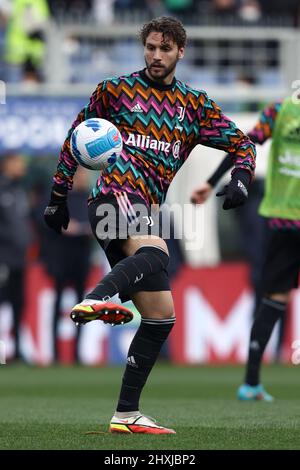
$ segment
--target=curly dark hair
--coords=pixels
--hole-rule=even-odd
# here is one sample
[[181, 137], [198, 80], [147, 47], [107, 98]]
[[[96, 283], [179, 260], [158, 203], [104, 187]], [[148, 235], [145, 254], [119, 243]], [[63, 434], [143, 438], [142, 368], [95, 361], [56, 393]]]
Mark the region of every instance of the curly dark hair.
[[182, 48], [186, 46], [187, 38], [186, 32], [181, 22], [175, 18], [163, 16], [154, 19], [144, 24], [140, 31], [140, 37], [144, 46], [147, 38], [151, 32], [159, 32], [163, 34], [163, 39], [172, 39], [178, 46], [178, 48]]

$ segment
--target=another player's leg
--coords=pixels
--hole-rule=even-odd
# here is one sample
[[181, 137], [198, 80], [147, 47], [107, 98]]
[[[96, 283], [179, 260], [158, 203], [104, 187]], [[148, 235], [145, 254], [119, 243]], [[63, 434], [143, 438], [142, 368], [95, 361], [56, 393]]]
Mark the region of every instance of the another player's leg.
[[262, 275], [262, 290], [265, 294], [262, 300], [252, 327], [251, 332], [247, 365], [246, 370], [245, 382], [238, 390], [238, 398], [242, 400], [254, 400], [273, 401], [273, 398], [265, 390], [260, 381], [260, 370], [264, 352], [270, 338], [276, 322], [285, 315], [287, 305], [290, 291], [298, 285], [300, 259], [299, 250], [299, 234], [294, 231], [284, 230], [272, 231], [270, 238]]
[[238, 388], [238, 398], [245, 401], [254, 400], [261, 400], [269, 402], [273, 401], [273, 397], [266, 392], [263, 386], [260, 382], [260, 371], [263, 355], [275, 325], [277, 321], [285, 315], [288, 298], [288, 293], [274, 294], [267, 297], [264, 297], [259, 308], [251, 330], [247, 365], [246, 368], [245, 383]]
[[162, 426], [153, 419], [142, 414], [139, 409], [139, 402], [141, 393], [149, 375], [156, 361], [162, 346], [167, 339], [174, 325], [175, 321], [173, 302], [170, 290], [159, 292], [139, 292], [132, 295], [133, 300], [142, 317], [140, 325], [133, 339], [128, 351], [127, 364], [122, 381], [122, 385], [116, 410], [110, 424], [110, 432], [115, 433], [134, 433], [157, 434], [175, 434], [174, 430]]

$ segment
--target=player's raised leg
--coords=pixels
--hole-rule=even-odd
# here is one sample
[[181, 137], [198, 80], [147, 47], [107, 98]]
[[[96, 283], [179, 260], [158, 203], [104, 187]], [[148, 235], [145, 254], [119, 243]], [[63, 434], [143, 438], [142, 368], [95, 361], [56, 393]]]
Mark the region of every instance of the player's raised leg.
[[84, 324], [94, 320], [102, 320], [106, 324], [117, 325], [121, 325], [129, 322], [132, 320], [133, 316], [132, 312], [128, 309], [121, 305], [112, 302], [108, 300], [106, 301], [102, 301], [94, 299], [90, 299], [86, 298], [80, 303], [74, 306], [71, 313], [71, 318], [77, 326], [80, 324]]
[[117, 294], [128, 293], [139, 281], [145, 282], [148, 276], [155, 275], [166, 269], [169, 259], [165, 242], [158, 237], [153, 236], [149, 236], [144, 238], [124, 241], [122, 248], [125, 257], [115, 265], [111, 271], [101, 281], [86, 297], [82, 302], [78, 304], [72, 309], [71, 318], [76, 324], [85, 323], [95, 320], [101, 320], [112, 325], [127, 323], [133, 318], [132, 312], [121, 305], [113, 303], [110, 299]]

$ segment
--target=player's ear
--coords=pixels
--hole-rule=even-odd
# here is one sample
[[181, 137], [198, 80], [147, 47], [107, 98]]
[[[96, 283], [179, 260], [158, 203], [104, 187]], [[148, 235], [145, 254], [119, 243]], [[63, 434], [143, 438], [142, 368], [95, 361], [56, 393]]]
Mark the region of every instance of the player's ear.
[[184, 56], [184, 48], [179, 48], [178, 55], [178, 59], [182, 59]]

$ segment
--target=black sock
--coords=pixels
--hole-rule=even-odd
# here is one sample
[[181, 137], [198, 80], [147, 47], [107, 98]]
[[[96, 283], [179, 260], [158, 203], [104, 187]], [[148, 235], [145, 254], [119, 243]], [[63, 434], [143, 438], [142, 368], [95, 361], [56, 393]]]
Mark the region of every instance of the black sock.
[[275, 325], [278, 319], [284, 315], [286, 308], [286, 304], [284, 303], [273, 300], [264, 297], [259, 308], [251, 330], [247, 367], [246, 370], [245, 383], [254, 386], [258, 385], [260, 382], [259, 376], [262, 357]]
[[175, 321], [175, 317], [161, 320], [151, 319], [142, 319], [140, 326], [135, 335], [129, 349], [128, 353], [127, 364], [123, 378], [121, 390], [117, 407], [117, 412], [135, 411], [139, 410], [139, 401], [142, 390], [153, 367], [163, 344], [166, 340], [174, 325]]
[[126, 292], [138, 282], [145, 279], [152, 274], [156, 274], [167, 268], [169, 260], [168, 254], [158, 247], [152, 246], [146, 246], [141, 248], [132, 256], [126, 258], [115, 265], [111, 272], [106, 275], [93, 291], [89, 293], [85, 298], [89, 299], [106, 300], [112, 297], [116, 294]]

